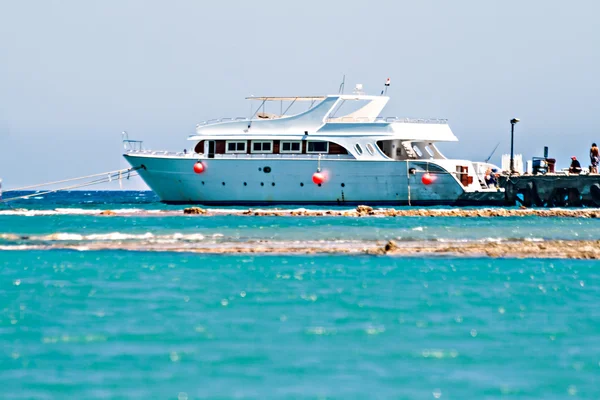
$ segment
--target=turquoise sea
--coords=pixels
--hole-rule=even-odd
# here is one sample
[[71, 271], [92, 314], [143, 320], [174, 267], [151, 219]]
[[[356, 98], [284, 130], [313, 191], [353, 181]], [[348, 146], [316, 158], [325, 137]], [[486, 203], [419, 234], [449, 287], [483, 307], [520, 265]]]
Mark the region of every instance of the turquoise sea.
[[[161, 210], [179, 210], [183, 207], [161, 205], [150, 192], [74, 192], [41, 196], [0, 208], [0, 399], [206, 398], [274, 398], [539, 399], [600, 399], [600, 262], [588, 260], [532, 259], [431, 256], [407, 257], [364, 255], [327, 255], [193, 254], [195, 246], [257, 245], [266, 242], [279, 246], [362, 246], [394, 240], [400, 243], [431, 241], [499, 243], [506, 240], [539, 241], [550, 239], [593, 240], [600, 238], [600, 220], [570, 218], [390, 218], [210, 216], [161, 215]], [[102, 217], [95, 212], [109, 209], [128, 216]], [[102, 251], [92, 250], [97, 243], [107, 244]], [[174, 242], [182, 252], [169, 251]]]

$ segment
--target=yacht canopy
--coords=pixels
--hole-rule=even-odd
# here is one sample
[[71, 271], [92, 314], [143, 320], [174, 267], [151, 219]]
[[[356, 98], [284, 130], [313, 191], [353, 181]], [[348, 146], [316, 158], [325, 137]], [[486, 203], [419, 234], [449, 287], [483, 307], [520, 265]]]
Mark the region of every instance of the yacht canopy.
[[[196, 127], [196, 135], [189, 136], [189, 140], [245, 139], [264, 140], [330, 140], [342, 145], [351, 152], [357, 140], [392, 140], [433, 142], [458, 140], [444, 120], [415, 120], [379, 117], [389, 98], [386, 96], [372, 96], [355, 94], [349, 95], [337, 95], [302, 97], [250, 97], [264, 102], [268, 100], [302, 99], [310, 101], [321, 100], [311, 108], [296, 115], [276, 115], [262, 113], [251, 119], [233, 119], [209, 121]], [[334, 115], [344, 102], [355, 100], [367, 101], [367, 104], [359, 104], [360, 108], [350, 113], [339, 116]]]

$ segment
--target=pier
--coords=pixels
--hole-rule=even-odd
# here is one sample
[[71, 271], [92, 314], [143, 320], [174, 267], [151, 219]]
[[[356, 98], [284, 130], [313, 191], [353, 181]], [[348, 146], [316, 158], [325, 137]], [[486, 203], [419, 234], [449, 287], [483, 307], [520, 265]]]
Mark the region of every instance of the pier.
[[515, 125], [520, 121], [517, 117], [510, 120], [511, 126], [511, 148], [510, 155], [504, 155], [502, 162], [503, 173], [498, 176], [498, 186], [504, 189], [505, 201], [505, 206], [512, 206], [519, 205], [527, 207], [600, 207], [600, 173], [590, 173], [591, 169], [582, 169], [578, 161], [576, 166], [580, 172], [571, 174], [571, 168], [559, 171], [555, 171], [556, 158], [549, 158], [549, 148], [544, 146], [543, 157], [534, 157], [528, 162], [524, 175], [521, 154], [516, 158], [514, 152], [514, 133]]
[[594, 207], [600, 207], [600, 174], [549, 174], [503, 175], [499, 175], [499, 186], [505, 189], [505, 200], [507, 206], [522, 205], [528, 207], [579, 207], [583, 206]]

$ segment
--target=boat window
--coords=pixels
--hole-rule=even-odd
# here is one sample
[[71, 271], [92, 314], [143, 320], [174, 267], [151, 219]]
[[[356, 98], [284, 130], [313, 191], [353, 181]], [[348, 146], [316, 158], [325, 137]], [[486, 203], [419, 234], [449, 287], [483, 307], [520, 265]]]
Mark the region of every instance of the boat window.
[[281, 144], [280, 152], [283, 153], [300, 153], [301, 151], [301, 142], [299, 141], [282, 141]]
[[273, 146], [272, 145], [272, 141], [252, 141], [252, 153], [272, 153]]
[[415, 145], [413, 147], [414, 152], [416, 153], [418, 157], [422, 157], [423, 155], [422, 151]]
[[374, 147], [369, 143], [367, 143], [366, 146], [367, 150], [369, 153], [369, 154], [373, 155], [374, 153]]
[[245, 153], [246, 151], [246, 141], [227, 141], [227, 153]]
[[377, 141], [376, 144], [380, 152], [384, 153], [387, 157], [393, 157], [393, 153], [391, 141]]
[[309, 141], [307, 144], [307, 153], [328, 153], [329, 147], [329, 143], [327, 142], [317, 142]]
[[430, 147], [428, 146], [426, 146], [424, 147], [426, 151], [429, 155], [431, 157], [435, 156], [434, 155], [434, 154]]
[[361, 144], [356, 143], [355, 146], [355, 148], [358, 154], [361, 155], [362, 155], [363, 151], [361, 146], [359, 145]]

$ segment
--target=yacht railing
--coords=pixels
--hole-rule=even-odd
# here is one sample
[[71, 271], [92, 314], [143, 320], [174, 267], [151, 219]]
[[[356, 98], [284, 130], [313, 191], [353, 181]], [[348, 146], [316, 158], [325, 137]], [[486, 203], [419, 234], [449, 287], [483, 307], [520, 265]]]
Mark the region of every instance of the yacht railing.
[[123, 145], [125, 150], [127, 151], [131, 150], [132, 151], [139, 151], [143, 150], [143, 141], [135, 140], [123, 140]]
[[196, 126], [199, 127], [203, 126], [210, 125], [227, 122], [246, 121], [250, 121], [250, 119], [246, 117], [223, 117], [225, 118], [220, 118], [207, 120], [199, 122]]
[[124, 131], [121, 133], [122, 137], [122, 143], [125, 151], [139, 151], [143, 150], [143, 141], [137, 140], [130, 140], [127, 131]]
[[[318, 159], [320, 154], [306, 154], [284, 153], [275, 154], [271, 153], [256, 153], [252, 154], [242, 153], [228, 153], [224, 154], [215, 154], [214, 159], [281, 159], [285, 158], [300, 159]], [[191, 152], [158, 151], [148, 150], [139, 150], [131, 149], [126, 151], [126, 154], [134, 154], [158, 156], [166, 156], [198, 159], [199, 158], [208, 158], [207, 155]], [[345, 154], [341, 154], [337, 155], [333, 154], [321, 154], [321, 159], [355, 159], [351, 155]]]
[[433, 119], [435, 118], [427, 119], [401, 118], [402, 117], [387, 117], [379, 116], [375, 118], [365, 117], [332, 117], [327, 119], [327, 122], [336, 123], [412, 123], [435, 124], [447, 124], [447, 119]]
[[[365, 117], [335, 117], [327, 118], [326, 122], [337, 123], [389, 123], [412, 124], [447, 124], [449, 120], [441, 118], [411, 118], [389, 117], [380, 117], [375, 118]], [[244, 117], [236, 117], [234, 118], [222, 118], [210, 119], [205, 121], [201, 121], [195, 126], [198, 128], [204, 126], [219, 124], [226, 122], [251, 121], [266, 121], [269, 119], [252, 119]]]
[[[255, 159], [280, 159], [284, 158], [299, 159], [319, 159], [319, 155], [321, 159], [354, 159], [354, 157], [348, 154], [306, 154], [284, 153], [273, 154], [271, 153], [257, 154], [237, 153], [228, 153], [224, 154], [215, 154], [213, 158], [233, 158], [248, 159], [246, 158]], [[198, 156], [204, 156], [203, 154]]]
[[[437, 119], [433, 118], [427, 119], [403, 118], [399, 117], [387, 117], [379, 116], [375, 118], [367, 117], [331, 117], [326, 119], [326, 122], [333, 123], [411, 123], [434, 124], [447, 124], [448, 119]], [[196, 127], [200, 127], [229, 122], [267, 120], [269, 119], [250, 119], [246, 117], [233, 117], [231, 118], [228, 117], [224, 118], [212, 119], [199, 122]]]
[[140, 150], [130, 149], [126, 151], [126, 154], [140, 154], [145, 155], [168, 156], [176, 156], [190, 158], [198, 158], [198, 154], [191, 152], [186, 152], [162, 151], [144, 150]]

